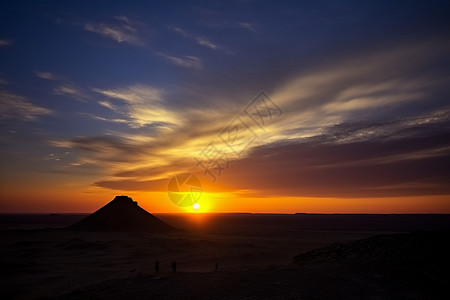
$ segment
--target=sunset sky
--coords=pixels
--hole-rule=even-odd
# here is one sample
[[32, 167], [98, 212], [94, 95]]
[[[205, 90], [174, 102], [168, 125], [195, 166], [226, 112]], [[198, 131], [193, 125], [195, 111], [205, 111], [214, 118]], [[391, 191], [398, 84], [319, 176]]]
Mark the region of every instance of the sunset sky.
[[[193, 207], [181, 208], [171, 202], [167, 193], [168, 180], [178, 173], [193, 173], [200, 179], [203, 191], [198, 212], [351, 213], [450, 213], [450, 1], [245, 1], [112, 1], [3, 1], [0, 5], [0, 109], [1, 139], [0, 213], [25, 212], [92, 212], [118, 195], [128, 195], [150, 212], [194, 212]], [[204, 160], [214, 153], [221, 156], [222, 171], [215, 168], [217, 160]], [[269, 96], [261, 103], [258, 96]]]

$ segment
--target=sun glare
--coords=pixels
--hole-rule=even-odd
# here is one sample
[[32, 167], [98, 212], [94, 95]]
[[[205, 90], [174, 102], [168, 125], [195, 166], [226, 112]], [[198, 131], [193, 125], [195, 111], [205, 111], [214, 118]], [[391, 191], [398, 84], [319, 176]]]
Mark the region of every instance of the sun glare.
[[197, 210], [201, 207], [200, 206], [198, 203], [194, 203], [193, 206], [194, 209]]

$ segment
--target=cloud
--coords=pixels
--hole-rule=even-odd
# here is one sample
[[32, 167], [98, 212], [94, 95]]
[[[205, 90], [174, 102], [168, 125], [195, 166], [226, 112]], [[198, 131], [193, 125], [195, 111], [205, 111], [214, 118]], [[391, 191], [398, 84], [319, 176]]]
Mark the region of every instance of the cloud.
[[15, 43], [10, 39], [0, 39], [0, 47], [4, 47], [11, 46]]
[[225, 28], [242, 29], [255, 33], [257, 32], [257, 27], [258, 27], [255, 23], [251, 22], [235, 21], [229, 21], [231, 20], [221, 22], [216, 19], [215, 21], [209, 22], [202, 22], [203, 25], [212, 28]]
[[34, 71], [35, 75], [39, 78], [44, 79], [55, 81], [63, 79], [62, 78], [62, 77], [53, 73], [46, 71]]
[[126, 115], [130, 120], [130, 127], [140, 127], [156, 123], [169, 124], [176, 124], [180, 121], [170, 110], [165, 108], [163, 98], [163, 92], [160, 90], [150, 86], [144, 85], [133, 85], [127, 87], [115, 89], [94, 89], [94, 91], [111, 99], [119, 100], [123, 105], [123, 106], [112, 105], [109, 101], [102, 101], [98, 104], [109, 108], [119, 113]]
[[94, 91], [108, 98], [98, 103], [120, 117], [105, 117], [92, 114], [83, 114], [90, 118], [101, 121], [127, 124], [131, 130], [110, 132], [99, 136], [84, 136], [71, 139], [53, 140], [49, 144], [54, 147], [74, 149], [80, 156], [78, 164], [96, 166], [104, 172], [108, 172], [113, 175], [104, 180], [113, 181], [122, 176], [137, 176], [142, 180], [146, 178], [161, 178], [184, 170], [188, 171], [195, 163], [193, 157], [210, 142], [212, 138], [217, 138], [220, 131], [231, 118], [224, 108], [206, 112], [199, 108], [181, 109], [170, 108], [166, 102], [167, 92], [148, 85], [141, 84], [109, 89], [94, 89]]
[[199, 45], [207, 47], [214, 50], [218, 48], [219, 47], [207, 39], [203, 37], [196, 37], [195, 39]]
[[86, 102], [90, 97], [84, 90], [84, 89], [78, 86], [63, 76], [59, 75], [46, 71], [34, 71], [36, 77], [47, 80], [52, 81], [59, 85], [53, 88], [53, 94], [59, 95], [66, 96], [79, 101]]
[[235, 27], [240, 28], [242, 28], [248, 30], [252, 32], [256, 32], [256, 25], [254, 23], [246, 22], [235, 22]]
[[198, 16], [198, 22], [202, 25], [211, 28], [222, 28], [243, 29], [255, 33], [258, 26], [256, 23], [247, 20], [245, 21], [239, 21], [235, 19], [230, 19], [229, 15], [225, 15], [219, 10], [214, 10], [202, 8], [195, 9]]
[[115, 173], [143, 161], [145, 157], [149, 155], [150, 151], [144, 147], [142, 143], [126, 137], [109, 135], [102, 135], [98, 136], [80, 136], [67, 140], [49, 140], [49, 145], [57, 148], [70, 149], [76, 159], [71, 166], [89, 166], [101, 171], [101, 173], [108, 172]]
[[52, 110], [35, 105], [30, 102], [27, 98], [4, 90], [0, 90], [0, 120], [12, 119], [16, 119], [26, 121], [35, 121], [40, 117], [55, 114]]
[[[450, 192], [447, 182], [450, 178], [450, 110], [445, 110], [413, 117], [387, 120], [382, 123], [363, 122], [359, 123], [344, 123], [326, 128], [320, 135], [292, 140], [280, 140], [262, 144], [252, 148], [248, 155], [232, 161], [232, 169], [219, 179], [221, 184], [237, 191], [245, 189], [253, 190], [254, 197], [278, 196], [301, 197], [344, 197], [348, 198], [446, 194]], [[168, 178], [171, 173], [187, 170], [191, 172], [197, 171], [192, 160], [176, 160], [171, 157], [164, 157], [165, 164], [151, 164], [145, 167], [135, 167], [131, 170], [118, 172], [101, 186], [111, 189], [128, 190], [143, 190], [152, 185], [151, 179], [147, 180], [143, 184], [143, 178]], [[174, 145], [167, 145], [160, 153], [173, 149]], [[210, 181], [211, 177], [205, 176], [201, 180]], [[152, 157], [159, 152], [152, 148]], [[123, 177], [127, 178], [123, 184]]]
[[[127, 161], [126, 157], [131, 157], [129, 156], [121, 156], [121, 153], [126, 153], [135, 154], [144, 153], [146, 149], [141, 149], [137, 147], [133, 147], [133, 142], [132, 140], [120, 137], [108, 136], [104, 136], [86, 137], [80, 136], [82, 137], [77, 137], [64, 144], [58, 146], [70, 148], [80, 149], [95, 153], [101, 153], [102, 155], [109, 152], [111, 155], [103, 158], [106, 160], [111, 159], [109, 158], [114, 157], [114, 160], [121, 161]], [[131, 161], [134, 159], [130, 159]]]
[[192, 56], [187, 56], [177, 57], [164, 54], [160, 53], [159, 55], [164, 58], [171, 63], [175, 65], [187, 68], [194, 69], [201, 69], [203, 66], [201, 61], [199, 58]]
[[108, 180], [95, 182], [94, 185], [96, 186], [115, 190], [130, 191], [150, 191], [154, 192], [156, 191], [165, 192], [167, 189], [167, 185], [168, 181], [165, 179], [159, 179], [157, 180], [149, 180], [141, 181], [131, 180], [109, 181]]
[[199, 45], [211, 49], [216, 50], [220, 48], [220, 47], [212, 42], [208, 39], [204, 37], [195, 35], [190, 33], [185, 30], [175, 26], [169, 26], [169, 30], [170, 29], [175, 32], [186, 38], [190, 39], [194, 41]]
[[105, 101], [99, 101], [98, 104], [105, 107], [110, 109], [114, 111], [120, 111], [120, 108], [114, 105], [109, 101], [103, 100]]
[[[271, 97], [289, 112], [269, 130], [279, 133], [278, 136], [290, 139], [317, 135], [326, 127], [346, 122], [367, 119], [376, 122], [381, 119], [392, 117], [399, 113], [399, 108], [427, 103], [428, 110], [438, 110], [445, 95], [450, 95], [449, 83], [450, 79], [437, 76], [431, 72], [424, 72], [431, 63], [439, 65], [439, 60], [443, 58], [449, 47], [448, 43], [439, 43], [440, 47], [436, 47], [436, 42], [425, 42], [388, 48], [381, 51], [373, 52], [341, 60], [291, 78], [274, 90]], [[370, 133], [358, 132], [363, 135]]]
[[61, 95], [68, 96], [76, 100], [82, 101], [83, 102], [90, 98], [81, 88], [77, 87], [74, 85], [69, 83], [65, 83], [53, 89], [53, 92], [57, 95]]
[[70, 152], [66, 151], [65, 152], [59, 153], [50, 153], [43, 159], [46, 160], [58, 162], [65, 160], [70, 156]]
[[184, 37], [186, 37], [187, 38], [191, 36], [191, 35], [184, 30], [178, 27], [174, 26], [169, 26], [169, 28], [178, 33]]
[[[218, 136], [239, 116], [258, 136], [241, 155], [232, 157], [234, 168], [219, 180], [230, 189], [254, 191], [259, 195], [363, 197], [447, 193], [448, 189], [443, 184], [449, 180], [448, 168], [450, 123], [448, 110], [438, 103], [448, 94], [448, 79], [421, 70], [445, 55], [445, 45], [440, 43], [440, 51], [426, 43], [393, 47], [350, 58], [338, 58], [336, 62], [305, 71], [290, 78], [276, 87], [270, 94], [272, 100], [283, 109], [284, 113], [261, 128], [242, 111], [252, 99], [244, 104], [242, 98], [212, 96], [209, 92], [195, 94], [202, 106], [186, 107], [186, 101], [176, 106], [171, 98], [175, 94], [152, 86], [139, 84], [113, 88], [93, 89], [105, 97], [98, 104], [120, 115], [117, 119], [128, 120], [132, 131], [122, 132], [110, 132], [105, 136], [83, 137], [55, 142], [54, 146], [75, 148], [83, 151], [82, 162], [101, 166], [109, 175], [97, 182], [97, 186], [113, 189], [141, 189], [151, 185], [150, 180], [159, 180], [179, 172], [203, 171], [193, 159], [212, 142], [223, 151], [231, 151]], [[399, 109], [415, 105], [424, 107], [410, 116], [398, 114]], [[192, 96], [193, 89], [186, 89], [186, 97]], [[121, 182], [126, 177], [126, 185]]]
[[133, 45], [140, 46], [144, 45], [145, 43], [140, 34], [138, 27], [142, 25], [137, 22], [132, 22], [128, 17], [124, 16], [115, 17], [115, 21], [108, 24], [104, 23], [86, 22], [88, 23], [83, 24], [83, 28], [87, 31], [95, 33], [106, 38], [111, 39], [118, 43], [125, 43]]
[[448, 194], [450, 190], [447, 183], [450, 179], [449, 167], [450, 145], [444, 141], [450, 137], [450, 131], [446, 130], [429, 137], [416, 137], [412, 135], [407, 138], [390, 141], [362, 141], [344, 144], [307, 142], [298, 144], [294, 142], [287, 144], [274, 145], [255, 149], [252, 155], [236, 163], [239, 167], [233, 171], [232, 179], [223, 178], [236, 188], [243, 188], [259, 190], [260, 195], [268, 194], [275, 195], [329, 197], [376, 197], [442, 194]]
[[103, 117], [88, 113], [81, 113], [79, 114], [84, 115], [94, 120], [101, 121], [109, 122], [114, 123], [119, 123], [128, 124], [129, 122], [129, 120], [117, 118], [107, 118]]

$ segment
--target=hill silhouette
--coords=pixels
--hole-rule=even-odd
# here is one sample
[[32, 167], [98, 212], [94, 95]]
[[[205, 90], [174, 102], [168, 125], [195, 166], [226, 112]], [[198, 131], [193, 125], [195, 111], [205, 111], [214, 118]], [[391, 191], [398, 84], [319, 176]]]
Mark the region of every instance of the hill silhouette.
[[[322, 268], [324, 272], [331, 274], [333, 269], [340, 274], [347, 274], [347, 278], [358, 278], [359, 282], [371, 282], [374, 293], [370, 297], [358, 295], [355, 299], [366, 299], [370, 298], [387, 299], [448, 299], [448, 287], [450, 280], [450, 246], [448, 242], [450, 235], [450, 231], [424, 231], [420, 232], [381, 235], [354, 241], [332, 244], [326, 247], [300, 254], [294, 257], [294, 262], [303, 268], [309, 265], [317, 269]], [[344, 297], [341, 299], [348, 299], [351, 297]], [[378, 285], [378, 289], [373, 288]]]
[[431, 232], [424, 231], [418, 232], [398, 234], [386, 234], [349, 242], [332, 244], [326, 247], [313, 250], [298, 255], [294, 257], [294, 261], [299, 264], [306, 263], [323, 263], [338, 262], [351, 263], [355, 262], [360, 263], [368, 263], [380, 265], [385, 264], [392, 266], [395, 264], [408, 265], [417, 268], [420, 266], [429, 267], [436, 269], [440, 268], [443, 262], [450, 263], [448, 256], [450, 252], [450, 245], [448, 242], [450, 235], [450, 231], [441, 231]]
[[78, 222], [68, 227], [69, 230], [92, 231], [130, 231], [139, 232], [162, 233], [178, 231], [177, 229], [160, 220], [142, 208], [131, 198], [127, 196], [116, 196], [112, 201], [90, 215]]

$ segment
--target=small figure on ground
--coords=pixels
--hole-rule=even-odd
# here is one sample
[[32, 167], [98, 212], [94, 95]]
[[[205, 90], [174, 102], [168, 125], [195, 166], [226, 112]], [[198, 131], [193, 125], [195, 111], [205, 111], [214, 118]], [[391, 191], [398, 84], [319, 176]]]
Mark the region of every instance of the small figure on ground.
[[215, 271], [218, 271], [218, 262], [215, 262]]
[[160, 273], [159, 272], [159, 261], [156, 261], [154, 267], [156, 274]]
[[171, 265], [172, 271], [174, 273], [176, 273], [176, 261], [173, 261]]

